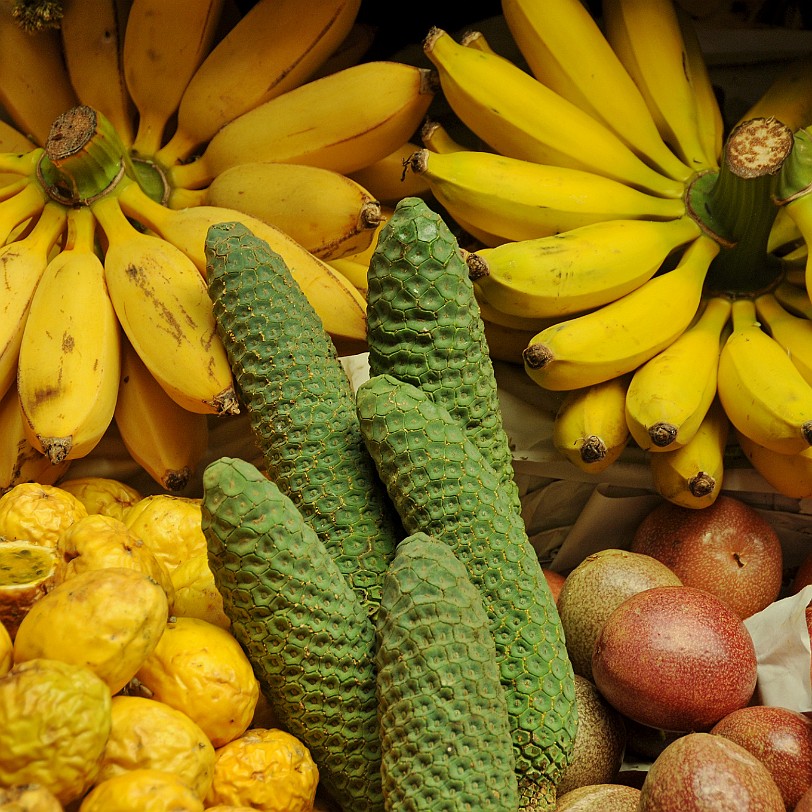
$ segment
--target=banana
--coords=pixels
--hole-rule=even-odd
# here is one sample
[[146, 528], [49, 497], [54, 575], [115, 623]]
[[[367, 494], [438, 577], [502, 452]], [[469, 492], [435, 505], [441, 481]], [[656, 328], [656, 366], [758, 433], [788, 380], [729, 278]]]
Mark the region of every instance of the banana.
[[696, 238], [687, 248], [675, 268], [651, 279], [621, 298], [598, 309], [551, 326], [535, 335], [523, 353], [524, 366], [531, 379], [545, 389], [560, 390], [580, 388], [631, 372], [669, 345], [688, 327], [696, 315], [701, 299], [703, 283], [710, 264], [719, 251], [719, 244], [703, 235]]
[[33, 295], [20, 346], [17, 376], [17, 389], [29, 441], [53, 463], [86, 456], [98, 443], [112, 420], [120, 374], [120, 346], [119, 325], [105, 285], [103, 264], [95, 251], [95, 219], [87, 206], [68, 210], [66, 240], [62, 249], [48, 264]]
[[410, 169], [428, 179], [433, 194], [454, 218], [507, 240], [525, 240], [555, 234], [592, 223], [616, 219], [640, 219], [667, 220], [682, 217], [685, 213], [685, 204], [681, 199], [663, 198], [643, 193], [612, 179], [580, 169], [541, 164], [488, 152], [466, 150], [450, 153], [439, 153], [424, 149], [414, 154], [409, 162]]
[[541, 3], [530, 0], [502, 0], [501, 7], [506, 23], [533, 75], [542, 83], [611, 129], [636, 154], [664, 175], [684, 182], [692, 172], [664, 142], [640, 91], [612, 49], [594, 18], [580, 0], [547, 0]]
[[210, 50], [222, 10], [223, 0], [196, 0], [192, 3], [182, 0], [133, 0], [127, 21], [123, 44], [122, 58], [126, 86], [139, 115], [133, 151], [145, 156], [153, 156], [162, 145], [168, 122], [177, 111], [182, 96], [191, 78]]
[[171, 492], [180, 492], [189, 484], [193, 474], [204, 458], [208, 445], [208, 421], [206, 415], [190, 412], [179, 405], [169, 396], [150, 373], [130, 343], [125, 340], [123, 344], [121, 374], [114, 414], [115, 425], [130, 456], [164, 489]]
[[777, 119], [793, 131], [812, 125], [812, 55], [805, 55], [788, 63], [764, 92], [742, 116], [741, 121], [762, 117]]
[[0, 120], [0, 151], [12, 153], [23, 153], [31, 150], [35, 147], [31, 140], [22, 133], [16, 128], [4, 120]]
[[124, 143], [128, 146], [133, 142], [135, 110], [125, 81], [122, 56], [124, 29], [132, 0], [63, 0], [63, 13], [60, 27], [63, 51], [71, 84], [79, 100], [100, 112], [110, 120]]
[[208, 187], [203, 197], [203, 204], [234, 209], [251, 215], [282, 230], [317, 257], [327, 260], [359, 252], [369, 247], [381, 218], [381, 203], [361, 185], [342, 174], [332, 170], [300, 164], [264, 162], [250, 162], [233, 167], [219, 174]]
[[60, 34], [56, 29], [50, 28], [32, 32], [24, 31], [12, 15], [14, 0], [1, 0], [0, 9], [0, 104], [20, 131], [39, 145], [45, 144], [53, 122], [58, 116], [78, 103], [66, 71], [63, 59]]
[[812, 322], [809, 318], [796, 315], [783, 307], [774, 294], [770, 292], [757, 297], [755, 303], [757, 316], [772, 337], [785, 351], [806, 381], [812, 386]]
[[720, 349], [730, 317], [731, 307], [729, 300], [723, 297], [713, 297], [707, 300], [696, 321], [671, 344], [637, 369], [633, 375], [626, 397], [626, 418], [633, 440], [644, 450], [660, 452], [685, 445], [697, 431], [716, 394], [717, 369]]
[[394, 207], [385, 204], [381, 209], [381, 216], [380, 221], [367, 248], [359, 252], [334, 259], [327, 260], [327, 264], [344, 276], [365, 298], [368, 287], [368, 271], [371, 258], [377, 246], [378, 239], [381, 231], [394, 212]]
[[392, 205], [404, 197], [419, 196], [424, 197], [431, 193], [427, 180], [414, 173], [406, 171], [405, 163], [420, 147], [412, 141], [406, 141], [384, 157], [347, 175], [351, 179], [366, 189], [378, 200], [385, 204]]
[[201, 189], [226, 169], [250, 161], [271, 161], [309, 164], [349, 174], [387, 156], [410, 139], [425, 115], [436, 91], [430, 69], [389, 61], [372, 61], [353, 66], [297, 87], [250, 110], [223, 126], [211, 139], [200, 157], [188, 163], [172, 166], [168, 171], [170, 185]]
[[0, 400], [0, 496], [16, 485], [25, 482], [35, 482], [47, 485], [55, 484], [67, 473], [72, 461], [68, 460], [55, 464], [31, 445], [24, 428], [24, 423], [18, 400], [16, 387], [11, 386]]
[[[808, 246], [812, 245], [812, 192], [807, 192], [794, 197], [784, 204], [783, 207], [797, 228], [804, 242]], [[812, 297], [812, 254], [809, 254], [805, 265], [805, 286], [808, 293]]]
[[488, 300], [505, 313], [538, 318], [562, 317], [604, 305], [632, 291], [655, 274], [669, 254], [701, 233], [697, 224], [689, 216], [667, 221], [633, 220], [611, 220], [595, 222], [554, 235], [505, 243], [497, 247], [480, 249], [465, 256], [472, 278], [476, 279]]
[[752, 299], [736, 299], [732, 306], [733, 329], [720, 351], [717, 385], [718, 395], [733, 426], [755, 442], [779, 453], [793, 454], [812, 446], [812, 385], [806, 382], [786, 352], [777, 341], [762, 330], [757, 319], [755, 304]]
[[770, 233], [767, 248], [767, 253], [772, 253], [778, 251], [784, 252], [787, 250], [804, 243], [800, 233], [792, 217], [788, 214], [786, 206], [780, 206], [776, 214]]
[[253, 217], [230, 209], [210, 206], [197, 206], [184, 209], [172, 210], [152, 200], [133, 182], [123, 182], [119, 197], [120, 204], [127, 215], [158, 234], [188, 257], [204, 278], [206, 272], [205, 241], [209, 226], [227, 221], [238, 220], [264, 241], [285, 260], [293, 276], [318, 314], [341, 355], [357, 354], [366, 350], [366, 303], [364, 297], [343, 276], [332, 269], [328, 264], [314, 256], [284, 232]]
[[503, 155], [541, 164], [568, 167], [594, 173], [663, 197], [680, 197], [684, 190], [682, 183], [659, 173], [646, 164], [607, 127], [504, 57], [458, 43], [444, 30], [433, 26], [424, 40], [423, 51], [438, 71], [445, 100], [459, 119], [492, 149]]
[[139, 231], [127, 219], [116, 196], [111, 194], [94, 202], [91, 207], [105, 237], [104, 267], [106, 283], [121, 327], [148, 368], [174, 401], [191, 412], [221, 414], [236, 414], [239, 408], [227, 355], [216, 331], [216, 325], [205, 281], [196, 266], [182, 251], [160, 237]]
[[6, 242], [16, 227], [40, 213], [45, 205], [46, 201], [46, 195], [39, 183], [29, 178], [23, 178], [19, 183], [7, 185], [3, 190], [3, 195], [8, 194], [0, 203], [0, 245]]
[[33, 295], [48, 262], [50, 252], [65, 228], [65, 208], [56, 203], [48, 202], [44, 206], [37, 220], [27, 235], [0, 247], [0, 288], [4, 292], [0, 302], [0, 395], [4, 394], [12, 385], [15, 379], [20, 346]]
[[779, 453], [758, 444], [740, 432], [735, 433], [741, 449], [748, 460], [769, 486], [788, 498], [803, 499], [812, 497], [812, 447], [793, 454]]
[[723, 487], [726, 443], [730, 432], [730, 422], [719, 401], [714, 399], [694, 435], [680, 447], [649, 455], [648, 461], [655, 489], [668, 501], [686, 508], [699, 509], [707, 507], [715, 502]]
[[604, 0], [602, 6], [604, 29], [608, 42], [640, 90], [663, 139], [692, 171], [699, 171], [716, 166], [716, 159], [711, 163], [705, 149], [698, 119], [697, 92], [692, 71], [686, 69], [690, 62], [680, 24], [672, 0]]
[[516, 365], [520, 367], [522, 363], [522, 352], [535, 332], [490, 321], [487, 317], [482, 316], [485, 338], [488, 345], [489, 355], [492, 359]]
[[627, 445], [631, 436], [625, 420], [625, 400], [629, 380], [628, 376], [619, 376], [582, 388], [569, 391], [560, 405], [553, 422], [552, 439], [553, 446], [576, 467], [584, 472], [597, 474], [602, 472], [618, 459]]
[[788, 311], [795, 315], [808, 319], [812, 319], [812, 299], [811, 301], [805, 287], [793, 284], [785, 279], [776, 286], [772, 292], [778, 302]]
[[176, 131], [156, 155], [159, 161], [168, 166], [187, 159], [197, 147], [207, 142], [224, 126], [248, 111], [309, 81], [318, 68], [338, 49], [351, 31], [360, 7], [360, 0], [309, 0], [305, 14], [299, 0], [258, 0], [214, 47], [191, 78], [179, 102]]
[[[531, 337], [549, 325], [559, 322], [561, 318], [544, 318], [525, 316], [505, 313], [493, 304], [486, 296], [478, 280], [471, 280], [477, 302], [479, 306], [481, 316], [492, 322], [507, 327], [515, 328], [531, 333]], [[463, 248], [462, 253], [466, 258], [469, 254]]]

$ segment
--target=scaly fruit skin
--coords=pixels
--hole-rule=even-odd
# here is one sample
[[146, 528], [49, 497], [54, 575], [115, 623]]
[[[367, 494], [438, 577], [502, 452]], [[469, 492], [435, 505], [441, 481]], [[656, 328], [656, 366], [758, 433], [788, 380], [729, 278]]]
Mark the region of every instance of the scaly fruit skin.
[[330, 339], [312, 307], [292, 277], [282, 258], [241, 224], [233, 222], [211, 227], [206, 245], [208, 286], [220, 335], [225, 345], [259, 447], [269, 474], [311, 524], [370, 613], [379, 606], [381, 582], [402, 531], [362, 439], [355, 411], [354, 393]]
[[202, 527], [207, 540], [210, 566], [232, 624], [231, 631], [245, 649], [264, 692], [286, 729], [307, 745], [319, 767], [321, 782], [342, 809], [375, 812], [384, 811], [381, 783], [381, 753], [374, 668], [375, 628], [358, 598], [317, 535], [285, 494], [248, 462], [223, 456], [206, 467], [203, 478]]
[[770, 334], [784, 349], [805, 380], [812, 386], [812, 322], [808, 318], [797, 316], [783, 307], [773, 293], [767, 293], [755, 299], [756, 312], [759, 319], [766, 327]]
[[697, 117], [696, 93], [686, 68], [688, 61], [681, 28], [672, 0], [606, 0], [602, 6], [604, 26], [608, 42], [639, 88], [653, 117], [663, 139], [692, 171], [700, 171], [717, 165], [718, 155], [707, 155]]
[[423, 532], [449, 545], [465, 566], [470, 578], [482, 594], [496, 645], [502, 684], [506, 692], [522, 808], [553, 809], [554, 787], [571, 758], [578, 717], [574, 699], [574, 679], [554, 601], [513, 500], [500, 486], [497, 474], [450, 413], [419, 388], [388, 375], [378, 375], [358, 385], [356, 403], [363, 437], [408, 533]]
[[478, 136], [495, 151], [503, 155], [541, 164], [575, 168], [607, 177], [651, 193], [667, 197], [680, 197], [683, 189], [682, 183], [665, 177], [640, 160], [612, 131], [508, 60], [496, 54], [457, 43], [447, 32], [435, 27], [430, 30], [423, 43], [423, 51], [438, 71], [444, 97], [456, 115]]
[[691, 243], [674, 269], [655, 277], [621, 298], [589, 313], [563, 321], [546, 328], [535, 336], [524, 352], [525, 369], [531, 378], [542, 387], [554, 390], [576, 389], [633, 371], [673, 342], [689, 325], [695, 316], [701, 300], [703, 282], [711, 262], [719, 250], [719, 245], [708, 237], [700, 236]]
[[360, 252], [369, 247], [381, 218], [381, 203], [362, 186], [341, 173], [318, 167], [270, 162], [250, 162], [229, 169], [219, 174], [207, 188], [203, 200], [204, 204], [234, 209], [251, 215], [282, 230], [319, 259], [328, 260]]
[[686, 443], [679, 447], [649, 455], [649, 464], [655, 488], [668, 501], [686, 508], [699, 509], [712, 505], [723, 488], [725, 451], [731, 423], [717, 398], [712, 403], [695, 433]]
[[[518, 801], [508, 711], [496, 661], [496, 650], [482, 596], [449, 546], [419, 532], [400, 542], [385, 580], [381, 606], [376, 622], [376, 666], [381, 735], [383, 788], [386, 810], [431, 810], [439, 807], [516, 812]], [[426, 736], [429, 726], [447, 727], [454, 718], [466, 721], [453, 736]]]
[[68, 460], [54, 464], [30, 443], [25, 431], [24, 422], [15, 387], [11, 387], [0, 400], [0, 495], [23, 482], [35, 482], [46, 485], [56, 484], [67, 472], [72, 462]]
[[654, 275], [671, 251], [700, 235], [699, 227], [691, 218], [681, 217], [671, 221], [623, 220], [600, 221], [546, 237], [509, 242], [497, 247], [480, 249], [468, 255], [467, 259], [472, 275], [489, 301], [503, 312], [529, 318], [550, 318], [563, 317], [604, 305], [634, 290]]
[[686, 213], [683, 200], [658, 197], [644, 193], [611, 179], [575, 168], [541, 164], [488, 152], [466, 150], [450, 153], [438, 153], [423, 149], [414, 154], [408, 163], [411, 170], [427, 179], [434, 195], [456, 220], [505, 239], [522, 240], [551, 235], [589, 224], [616, 219], [642, 219], [663, 220], [679, 218]]
[[812, 447], [794, 454], [785, 454], [777, 452], [758, 444], [737, 430], [736, 436], [741, 449], [754, 468], [772, 488], [788, 498], [801, 499], [812, 497]]
[[404, 198], [398, 203], [391, 218], [382, 229], [370, 261], [368, 275], [367, 313], [370, 375], [388, 374], [418, 387], [450, 412], [500, 477], [501, 487], [519, 503], [509, 440], [503, 426], [495, 376], [477, 300], [459, 245], [441, 217], [420, 198]]
[[105, 284], [103, 264], [95, 251], [95, 219], [87, 206], [68, 210], [66, 239], [62, 250], [50, 260], [34, 292], [21, 343], [17, 375], [17, 388], [30, 442], [54, 463], [86, 456], [100, 441], [113, 417], [120, 376], [120, 327]]
[[629, 376], [620, 376], [580, 389], [568, 392], [556, 413], [553, 424], [552, 441], [554, 447], [578, 469], [591, 474], [601, 473], [620, 457], [631, 437], [625, 418], [625, 403]]
[[30, 32], [23, 30], [11, 13], [15, 0], [3, 0], [0, 4], [0, 74], [4, 78], [0, 87], [0, 103], [18, 129], [39, 145], [45, 145], [53, 120], [79, 102], [65, 72], [59, 31], [52, 29]]
[[[250, 161], [271, 161], [308, 164], [348, 174], [388, 155], [410, 139], [424, 117], [435, 94], [435, 86], [429, 69], [389, 61], [371, 61], [354, 66], [297, 87], [250, 110], [224, 126], [211, 139], [200, 157], [189, 163], [173, 166], [168, 170], [170, 185], [200, 189], [226, 169]], [[350, 106], [355, 112], [351, 117], [346, 114]]]
[[138, 127], [133, 145], [135, 152], [151, 157], [161, 146], [167, 124], [177, 109], [186, 86], [207, 54], [214, 39], [224, 0], [197, 0], [191, 5], [183, 0], [134, 0], [127, 19], [122, 54], [124, 73], [128, 91], [138, 111]]
[[121, 374], [114, 412], [114, 419], [123, 443], [131, 457], [166, 491], [177, 493], [186, 489], [206, 454], [209, 438], [208, 419], [205, 414], [190, 412], [173, 401], [148, 370], [129, 342], [125, 341], [122, 350]]
[[135, 110], [127, 88], [122, 59], [123, 37], [131, 0], [63, 0], [63, 13], [60, 26], [62, 46], [71, 83], [82, 103], [99, 111], [112, 123], [125, 145], [131, 145], [134, 137], [133, 125]]
[[105, 280], [122, 329], [145, 364], [173, 400], [193, 413], [234, 414], [239, 411], [232, 375], [225, 349], [216, 332], [216, 325], [205, 283], [196, 267], [180, 250], [159, 237], [136, 230], [125, 217], [115, 196], [99, 198], [91, 207], [104, 232], [107, 242], [104, 258]]
[[195, 265], [204, 278], [206, 273], [205, 241], [208, 230], [212, 225], [230, 221], [239, 221], [270, 245], [285, 260], [293, 277], [319, 316], [341, 355], [357, 354], [366, 350], [365, 299], [356, 289], [326, 263], [314, 256], [283, 231], [246, 214], [227, 208], [211, 206], [196, 206], [175, 210], [167, 208], [150, 199], [136, 183], [125, 184], [118, 197], [124, 213], [153, 230], [165, 240], [180, 249]]
[[168, 165], [187, 159], [195, 148], [211, 139], [219, 129], [244, 113], [309, 81], [312, 75], [340, 45], [351, 29], [360, 8], [360, 0], [316, 0], [308, 3], [307, 13], [302, 15], [299, 0], [259, 0], [246, 11], [214, 47], [191, 78], [179, 101], [177, 130], [157, 155], [158, 160]]
[[711, 297], [705, 303], [694, 324], [688, 327], [677, 339], [634, 372], [626, 397], [626, 419], [632, 436], [641, 449], [658, 452], [679, 447], [689, 441], [699, 427], [716, 394], [718, 358], [725, 330], [730, 318], [731, 304], [726, 297]]
[[533, 74], [539, 81], [609, 127], [637, 154], [665, 175], [684, 182], [692, 172], [664, 143], [638, 88], [610, 46], [596, 21], [580, 0], [551, 0], [541, 3], [530, 0], [502, 0], [501, 8], [510, 31]]
[[786, 352], [776, 340], [763, 331], [757, 319], [755, 305], [751, 299], [736, 299], [732, 306], [733, 330], [721, 349], [718, 370], [718, 395], [731, 422], [737, 430], [759, 444], [779, 453], [796, 454], [812, 445], [812, 385], [806, 382]]
[[50, 252], [65, 227], [65, 208], [55, 202], [48, 202], [44, 206], [33, 228], [27, 236], [4, 245], [0, 249], [0, 286], [4, 293], [0, 306], [0, 393], [5, 393], [13, 384], [16, 378], [19, 350], [32, 299], [37, 285], [47, 266]]

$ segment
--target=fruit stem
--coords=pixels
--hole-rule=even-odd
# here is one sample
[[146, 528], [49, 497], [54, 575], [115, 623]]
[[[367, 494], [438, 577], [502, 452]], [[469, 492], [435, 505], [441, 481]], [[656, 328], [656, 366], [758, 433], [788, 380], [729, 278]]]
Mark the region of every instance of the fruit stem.
[[812, 133], [809, 128], [796, 130], [793, 137], [794, 141], [792, 152], [781, 168], [775, 192], [776, 202], [780, 205], [784, 205], [799, 197], [812, 193]]
[[774, 192], [781, 169], [793, 150], [793, 131], [774, 118], [755, 118], [743, 122], [733, 129], [727, 140], [720, 170], [704, 201], [704, 205], [716, 224], [721, 225], [723, 248], [712, 263], [707, 282], [708, 292], [750, 295], [771, 288], [780, 278], [782, 266], [779, 260], [768, 253], [770, 234], [778, 209], [774, 199]]

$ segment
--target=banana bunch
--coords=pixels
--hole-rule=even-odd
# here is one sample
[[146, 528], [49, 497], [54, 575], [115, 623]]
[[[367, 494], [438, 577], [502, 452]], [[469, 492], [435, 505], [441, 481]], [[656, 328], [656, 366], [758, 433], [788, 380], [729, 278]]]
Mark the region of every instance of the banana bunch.
[[526, 65], [517, 65], [490, 46], [481, 32], [469, 32], [457, 41], [442, 28], [429, 29], [422, 51], [435, 68], [456, 138], [441, 122], [428, 120], [421, 131], [422, 145], [405, 161], [409, 171], [426, 182], [435, 201], [466, 237], [465, 254], [494, 356], [518, 364], [539, 387], [562, 394], [554, 418], [553, 445], [580, 470], [600, 475], [633, 443], [646, 453], [653, 487], [668, 500], [696, 509], [712, 504], [723, 486], [725, 465], [733, 458], [751, 462], [769, 484], [785, 494], [812, 496], [812, 415], [812, 264], [807, 247], [812, 239], [812, 172], [800, 159], [812, 160], [812, 140], [802, 127], [812, 124], [812, 89], [808, 58], [792, 64], [739, 121], [725, 123], [690, 18], [670, 0], [604, 0], [600, 25], [579, 0], [501, 0], [505, 22]]
[[7, 429], [0, 434], [0, 492], [22, 480], [56, 481], [73, 461], [88, 456], [108, 431], [116, 431], [134, 460], [165, 490], [181, 493], [206, 452], [210, 421], [239, 413], [241, 403], [215, 323], [206, 286], [205, 236], [210, 225], [239, 219], [282, 256], [342, 355], [366, 350], [365, 296], [360, 288], [329, 263], [370, 250], [391, 201], [403, 187], [426, 192], [427, 182], [414, 176], [402, 184], [403, 158], [417, 149], [410, 139], [419, 128], [438, 89], [434, 70], [391, 61], [364, 60], [375, 33], [357, 21], [361, 0], [314, 0], [303, 15], [299, 0], [258, 0], [246, 12], [223, 0], [63, 0], [61, 4], [0, 0], [0, 105], [5, 115], [0, 127], [0, 416]]

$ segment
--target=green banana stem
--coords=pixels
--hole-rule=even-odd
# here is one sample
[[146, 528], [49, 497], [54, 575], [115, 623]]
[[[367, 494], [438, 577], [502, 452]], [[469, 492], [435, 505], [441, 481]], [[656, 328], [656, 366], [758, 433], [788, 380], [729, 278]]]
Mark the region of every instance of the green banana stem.
[[793, 149], [792, 131], [776, 119], [756, 118], [741, 123], [731, 133], [726, 142], [722, 164], [712, 184], [706, 180], [704, 189], [695, 190], [689, 202], [692, 213], [706, 213], [702, 227], [711, 229], [722, 248], [710, 267], [707, 282], [708, 292], [736, 295], [750, 295], [771, 288], [781, 276], [781, 261], [768, 252], [769, 235], [778, 210], [774, 197], [779, 173]]
[[812, 192], [812, 128], [798, 129], [794, 134], [794, 143], [792, 152], [782, 167], [778, 180], [776, 190], [776, 197], [779, 205], [783, 205], [798, 197]]

